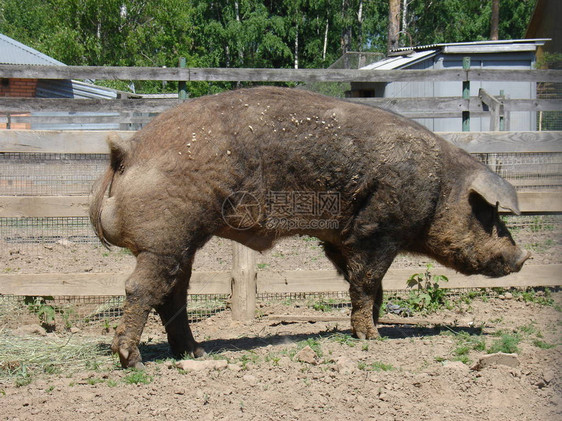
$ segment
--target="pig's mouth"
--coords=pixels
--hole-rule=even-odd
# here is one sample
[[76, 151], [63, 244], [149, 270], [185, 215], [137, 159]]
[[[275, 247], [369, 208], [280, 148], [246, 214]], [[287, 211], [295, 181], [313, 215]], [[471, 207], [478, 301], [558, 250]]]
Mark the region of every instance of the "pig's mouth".
[[500, 277], [508, 275], [512, 273], [519, 272], [526, 261], [531, 257], [531, 253], [525, 250], [521, 250], [519, 254], [516, 258], [512, 259], [507, 259], [504, 257], [497, 259], [494, 264], [490, 265], [479, 272], [485, 276], [494, 277]]
[[521, 250], [521, 253], [519, 258], [516, 262], [515, 264], [515, 268], [514, 272], [519, 272], [521, 269], [523, 265], [532, 255], [529, 251], [523, 250]]

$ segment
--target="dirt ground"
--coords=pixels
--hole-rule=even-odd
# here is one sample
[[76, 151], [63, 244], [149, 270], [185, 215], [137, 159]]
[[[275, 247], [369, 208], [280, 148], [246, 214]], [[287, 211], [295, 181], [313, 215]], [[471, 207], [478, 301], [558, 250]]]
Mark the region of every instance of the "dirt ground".
[[[561, 316], [562, 292], [538, 293], [528, 297], [515, 292], [497, 296], [456, 298], [450, 309], [427, 315], [416, 315], [416, 324], [383, 324], [380, 329], [382, 340], [362, 341], [350, 337], [347, 306], [327, 312], [316, 311], [310, 301], [261, 302], [258, 319], [250, 323], [232, 322], [229, 310], [192, 325], [196, 338], [203, 342], [209, 354], [204, 359], [217, 367], [176, 368], [176, 360], [170, 359], [163, 329], [155, 316], [151, 316], [142, 338], [141, 349], [146, 367], [144, 373], [119, 369], [109, 350], [113, 328], [99, 323], [45, 334], [38, 326], [26, 326], [24, 320], [3, 322], [0, 332], [6, 342], [36, 336], [39, 354], [43, 343], [61, 343], [60, 353], [72, 343], [96, 343], [99, 351], [85, 368], [70, 364], [50, 374], [34, 372], [29, 384], [19, 384], [12, 378], [2, 377], [0, 384], [0, 420], [54, 419], [63, 421], [79, 419], [158, 420], [257, 420], [379, 420], [562, 420], [561, 340], [562, 320]], [[517, 338], [514, 358], [476, 369], [475, 364], [506, 337]], [[327, 316], [342, 319], [328, 322], [290, 322], [274, 319], [273, 315]], [[553, 300], [547, 306], [537, 301]], [[4, 369], [11, 363], [4, 358]]]
[[[259, 303], [257, 320], [246, 323], [232, 321], [229, 309], [191, 325], [195, 335], [208, 352], [203, 366], [178, 368], [170, 356], [164, 331], [156, 316], [151, 315], [140, 346], [146, 368], [142, 373], [121, 369], [109, 348], [117, 319], [73, 326], [57, 325], [54, 332], [47, 333], [38, 325], [37, 315], [0, 309], [0, 420], [69, 420], [82, 419], [153, 420], [257, 420], [465, 420], [562, 420], [562, 381], [560, 377], [562, 361], [562, 292], [525, 294], [513, 291], [507, 293], [489, 292], [483, 296], [450, 297], [450, 307], [431, 314], [415, 314], [412, 322], [390, 314], [384, 317], [391, 322], [380, 326], [381, 340], [363, 341], [351, 338], [348, 305], [336, 306], [337, 301], [284, 299]], [[41, 244], [0, 244], [0, 272], [6, 273], [85, 272], [131, 272], [135, 260], [126, 252], [65, 240]], [[290, 238], [257, 258], [258, 270], [279, 271], [298, 268], [331, 269], [317, 241], [307, 238]], [[194, 270], [230, 270], [231, 249], [228, 241], [215, 238], [197, 255]], [[514, 355], [477, 368], [479, 360], [499, 351], [514, 351]], [[277, 315], [330, 317], [333, 321], [295, 322]], [[553, 242], [557, 252], [549, 255], [559, 263], [559, 242]], [[399, 258], [399, 265], [413, 265], [407, 259]], [[76, 351], [65, 356], [71, 346], [80, 348]], [[549, 263], [549, 257], [540, 259], [535, 263]]]

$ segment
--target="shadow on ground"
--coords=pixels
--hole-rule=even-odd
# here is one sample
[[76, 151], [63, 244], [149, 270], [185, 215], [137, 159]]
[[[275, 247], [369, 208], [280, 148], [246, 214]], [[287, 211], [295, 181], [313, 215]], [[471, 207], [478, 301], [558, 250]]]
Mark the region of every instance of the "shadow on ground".
[[[328, 338], [335, 335], [347, 335], [351, 336], [351, 330], [332, 329], [328, 331], [317, 333], [285, 334], [281, 334], [253, 337], [246, 337], [231, 339], [218, 339], [201, 342], [207, 353], [219, 353], [229, 351], [249, 351], [272, 345], [289, 344], [314, 339]], [[412, 325], [403, 324], [399, 325], [379, 327], [379, 334], [386, 340], [409, 338], [437, 336], [443, 332], [459, 333], [464, 332], [470, 335], [488, 335], [479, 327], [461, 327], [450, 325], [439, 325], [432, 327], [423, 327]], [[155, 361], [172, 357], [167, 342], [149, 343], [144, 342], [139, 345], [139, 349], [143, 357], [143, 361]]]

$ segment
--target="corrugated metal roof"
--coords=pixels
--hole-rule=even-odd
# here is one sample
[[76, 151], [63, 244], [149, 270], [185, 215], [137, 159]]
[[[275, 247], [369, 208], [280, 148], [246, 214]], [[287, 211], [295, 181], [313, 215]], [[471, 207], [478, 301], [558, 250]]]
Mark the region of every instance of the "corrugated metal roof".
[[0, 64], [43, 65], [56, 65], [65, 66], [65, 64], [50, 57], [5, 35], [0, 34]]
[[118, 97], [119, 92], [110, 88], [98, 86], [91, 84], [82, 82], [75, 80], [39, 80], [36, 91], [36, 97], [41, 98], [66, 98], [89, 99], [114, 99]]
[[474, 54], [472, 53], [485, 54], [530, 51], [535, 51], [537, 47], [543, 44], [550, 39], [526, 39], [524, 40], [509, 40], [487, 41], [468, 42], [458, 43], [445, 43], [411, 47], [404, 47], [392, 51], [390, 56], [380, 61], [371, 64], [362, 68], [363, 69], [371, 70], [375, 69], [382, 70], [388, 70], [399, 69], [411, 66], [420, 61], [425, 60], [434, 56], [441, 52], [447, 54]]
[[542, 45], [551, 39], [545, 38], [541, 38], [539, 39], [528, 39], [506, 40], [491, 40], [455, 43], [439, 43], [419, 46], [411, 47], [403, 47], [392, 50], [391, 52], [395, 52], [420, 51], [432, 49], [437, 49], [452, 46], [458, 47], [459, 46], [489, 46], [492, 50], [495, 46], [503, 53], [506, 45], [527, 44], [532, 44], [536, 46]]
[[388, 70], [399, 69], [403, 67], [408, 65], [412, 65], [421, 60], [429, 58], [437, 54], [438, 50], [426, 50], [428, 51], [414, 52], [408, 54], [389, 57], [380, 61], [371, 64], [362, 68], [362, 69], [373, 70]]

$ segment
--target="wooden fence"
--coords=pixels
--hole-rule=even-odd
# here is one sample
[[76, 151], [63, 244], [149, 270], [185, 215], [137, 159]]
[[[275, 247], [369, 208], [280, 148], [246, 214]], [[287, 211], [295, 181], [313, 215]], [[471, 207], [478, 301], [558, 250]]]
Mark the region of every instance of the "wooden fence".
[[[0, 78], [169, 80], [180, 81], [268, 81], [338, 82], [437, 81], [500, 81], [562, 82], [562, 71], [527, 70], [513, 71], [476, 69], [460, 70], [402, 71], [246, 69], [188, 69], [31, 66], [0, 66]], [[281, 273], [257, 271], [253, 252], [235, 243], [232, 272], [194, 272], [191, 288], [201, 294], [232, 294], [234, 318], [244, 319], [253, 317], [256, 293], [347, 292], [347, 283], [334, 271], [288, 271]], [[468, 99], [456, 98], [367, 98], [354, 100], [400, 112], [411, 117], [460, 116], [461, 112], [490, 113], [496, 117], [507, 111], [561, 111], [561, 100], [526, 100], [494, 98], [482, 91], [480, 96]], [[126, 274], [72, 273], [52, 274], [0, 274], [0, 294], [31, 295], [123, 295]], [[0, 98], [0, 114], [8, 115], [22, 112], [55, 111], [116, 112], [118, 122], [144, 122], [142, 118], [133, 116], [133, 113], [159, 113], [177, 104], [178, 99], [123, 98], [112, 100], [39, 99], [35, 98]], [[0, 152], [29, 153], [104, 154], [108, 152], [105, 142], [106, 133], [98, 131], [58, 131], [2, 130], [0, 134]], [[484, 154], [503, 153], [562, 153], [562, 132], [465, 132], [461, 133], [439, 133], [446, 139], [472, 153]], [[88, 198], [84, 196], [0, 196], [0, 217], [70, 217], [87, 215]], [[449, 288], [532, 286], [562, 286], [562, 264], [525, 266], [521, 272], [500, 279], [489, 279], [481, 276], [465, 277], [448, 270], [439, 271], [450, 278]], [[562, 213], [562, 198], [560, 194], [539, 191], [519, 193], [521, 209], [524, 213]], [[404, 289], [406, 280], [412, 273], [412, 269], [393, 269], [384, 278], [384, 289]], [[134, 131], [119, 132], [122, 137], [132, 136]], [[88, 116], [89, 121], [98, 121], [106, 117]], [[35, 118], [9, 116], [11, 120]], [[62, 122], [70, 117], [60, 117]]]

